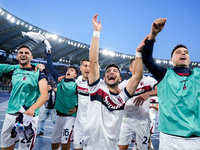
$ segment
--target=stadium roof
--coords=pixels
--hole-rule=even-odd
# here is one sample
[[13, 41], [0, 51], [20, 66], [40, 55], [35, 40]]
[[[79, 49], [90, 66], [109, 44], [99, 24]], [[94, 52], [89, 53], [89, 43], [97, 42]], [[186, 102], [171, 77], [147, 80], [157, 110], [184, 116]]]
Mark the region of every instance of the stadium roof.
[[[0, 7], [0, 49], [5, 51], [7, 53], [14, 55], [16, 55], [16, 48], [23, 44], [27, 44], [32, 48], [32, 52], [34, 59], [38, 59], [44, 61], [46, 60], [46, 54], [44, 53], [45, 49], [45, 45], [43, 43], [37, 44], [31, 40], [27, 37], [23, 37], [21, 33], [22, 31], [26, 32], [30, 31], [37, 32], [41, 34], [47, 38], [50, 43], [52, 47], [52, 58], [53, 62], [58, 63], [69, 65], [75, 65], [79, 66], [79, 63], [82, 58], [89, 56], [89, 49], [90, 45], [83, 43], [57, 35], [45, 30], [35, 26], [19, 18], [8, 12], [4, 9]], [[111, 63], [115, 63], [119, 66], [122, 71], [129, 71], [129, 60], [135, 56], [133, 55], [129, 55], [112, 51], [106, 50], [100, 47], [99, 56], [99, 64], [101, 69], [104, 69], [107, 64]], [[155, 59], [155, 61], [165, 67], [170, 67], [172, 66], [168, 60], [159, 59]], [[196, 67], [200, 67], [200, 62], [192, 62], [190, 66], [191, 68]], [[144, 68], [144, 73], [148, 73], [147, 68]]]

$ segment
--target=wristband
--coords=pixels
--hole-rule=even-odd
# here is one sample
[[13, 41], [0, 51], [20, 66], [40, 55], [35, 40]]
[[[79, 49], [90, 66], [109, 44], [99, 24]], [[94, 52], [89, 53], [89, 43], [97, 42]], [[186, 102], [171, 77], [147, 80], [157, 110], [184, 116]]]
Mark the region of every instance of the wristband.
[[142, 57], [142, 53], [137, 51], [136, 52], [135, 58], [136, 57]]
[[99, 39], [100, 35], [100, 32], [98, 31], [93, 31], [93, 37], [98, 37]]

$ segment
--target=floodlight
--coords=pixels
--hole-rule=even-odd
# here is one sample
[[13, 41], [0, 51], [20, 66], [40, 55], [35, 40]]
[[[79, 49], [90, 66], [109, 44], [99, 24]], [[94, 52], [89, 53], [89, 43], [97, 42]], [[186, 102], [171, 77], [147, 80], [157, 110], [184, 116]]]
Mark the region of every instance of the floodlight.
[[51, 36], [47, 33], [46, 32], [45, 36], [47, 39]]
[[124, 58], [127, 56], [123, 54], [121, 57]]
[[20, 21], [18, 20], [16, 24], [19, 25]]
[[4, 10], [1, 14], [2, 17], [5, 13]]
[[107, 55], [108, 55], [108, 51], [106, 50], [102, 50], [102, 54]]
[[61, 38], [57, 41], [62, 42], [62, 39]]
[[163, 60], [163, 63], [165, 64], [169, 63], [165, 60]]
[[161, 60], [156, 60], [156, 63], [160, 64], [161, 62]]
[[111, 51], [108, 51], [108, 54], [113, 57], [114, 55], [115, 57], [115, 53]]
[[34, 27], [31, 26], [29, 26], [29, 30], [30, 30]]
[[15, 18], [13, 17], [11, 20], [12, 23], [15, 22]]
[[53, 34], [55, 35], [52, 35], [52, 39], [55, 40], [58, 38], [57, 35]]
[[11, 17], [11, 15], [9, 13], [7, 16], [8, 21]]

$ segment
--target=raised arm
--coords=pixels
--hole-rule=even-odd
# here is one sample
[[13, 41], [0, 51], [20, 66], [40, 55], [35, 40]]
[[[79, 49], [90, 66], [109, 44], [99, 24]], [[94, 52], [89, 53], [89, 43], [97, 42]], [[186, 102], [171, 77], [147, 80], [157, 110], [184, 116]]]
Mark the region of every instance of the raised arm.
[[134, 56], [136, 56], [134, 65], [133, 66], [132, 70], [134, 70], [133, 74], [128, 83], [126, 87], [126, 89], [131, 96], [134, 94], [137, 87], [139, 83], [142, 78], [143, 72], [143, 68], [142, 55], [140, 51], [142, 50], [145, 44], [145, 40], [146, 41], [148, 37], [149, 36], [145, 37], [139, 45], [136, 50], [136, 55]]
[[60, 75], [59, 74], [54, 67], [53, 64], [51, 57], [51, 50], [49, 50], [49, 52], [47, 54], [47, 62], [48, 68], [54, 80], [58, 83], [58, 78]]
[[100, 32], [102, 28], [100, 20], [98, 23], [97, 20], [98, 14], [96, 14], [93, 18], [92, 20], [94, 29], [93, 37], [92, 39], [89, 55], [90, 64], [89, 79], [89, 84], [91, 84], [95, 82], [96, 81], [100, 78], [99, 69], [98, 57], [99, 47], [99, 38]]
[[154, 60], [152, 56], [154, 43], [157, 36], [159, 32], [161, 32], [165, 25], [167, 19], [165, 18], [159, 18], [161, 19], [157, 19], [152, 23], [151, 30], [151, 31], [148, 37], [148, 39], [145, 43], [145, 47], [144, 45], [142, 56], [143, 56], [143, 62], [147, 68], [151, 73], [157, 80], [157, 81], [161, 81], [163, 78], [165, 74], [167, 69], [163, 67], [158, 65]]
[[148, 40], [151, 40], [156, 38], [159, 32], [161, 32], [165, 25], [167, 18], [159, 18], [157, 19], [153, 22], [151, 27], [151, 31], [148, 37]]

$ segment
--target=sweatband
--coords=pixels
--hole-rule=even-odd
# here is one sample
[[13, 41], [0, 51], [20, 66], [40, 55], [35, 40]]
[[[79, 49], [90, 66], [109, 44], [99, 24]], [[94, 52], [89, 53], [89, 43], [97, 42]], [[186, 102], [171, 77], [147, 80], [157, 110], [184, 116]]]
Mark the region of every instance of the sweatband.
[[93, 31], [93, 37], [98, 37], [99, 39], [100, 35], [100, 32], [98, 31]]
[[141, 52], [137, 52], [136, 50], [136, 53], [135, 57], [142, 57], [142, 53]]

